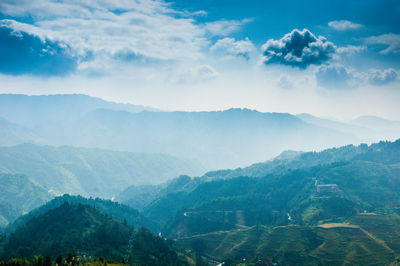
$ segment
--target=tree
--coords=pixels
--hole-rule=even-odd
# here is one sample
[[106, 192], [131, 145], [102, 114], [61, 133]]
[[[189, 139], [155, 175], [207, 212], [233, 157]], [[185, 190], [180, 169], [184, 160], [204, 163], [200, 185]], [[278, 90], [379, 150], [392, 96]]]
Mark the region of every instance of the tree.
[[56, 261], [55, 261], [57, 265], [62, 265], [63, 260], [61, 255], [59, 255], [56, 259]]
[[48, 256], [46, 256], [44, 262], [44, 266], [51, 266], [52, 265], [52, 261], [50, 257]]

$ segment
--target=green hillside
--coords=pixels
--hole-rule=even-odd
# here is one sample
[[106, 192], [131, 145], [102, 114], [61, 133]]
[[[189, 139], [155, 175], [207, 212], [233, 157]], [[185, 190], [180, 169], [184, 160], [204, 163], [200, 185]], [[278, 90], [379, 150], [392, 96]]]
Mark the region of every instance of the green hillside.
[[40, 184], [59, 193], [78, 194], [97, 197], [111, 198], [130, 185], [137, 184], [155, 184], [160, 183], [184, 173], [194, 175], [202, 173], [202, 167], [195, 161], [157, 154], [142, 154], [95, 149], [79, 148], [65, 146], [61, 147], [41, 146], [30, 144], [23, 144], [18, 146], [8, 147], [0, 147], [0, 173], [25, 174]]
[[86, 205], [65, 203], [58, 207], [29, 220], [25, 226], [20, 227], [8, 237], [2, 251], [2, 258], [7, 260], [13, 257], [25, 257], [30, 258], [38, 254], [44, 254], [56, 259], [60, 255], [64, 257], [69, 253], [73, 253], [80, 257], [83, 261], [89, 258], [102, 257], [112, 261], [143, 265], [184, 265], [188, 264], [187, 256], [179, 250], [174, 243], [152, 235], [147, 229], [134, 230], [131, 226], [117, 221], [95, 209]]
[[302, 152], [288, 151], [284, 152], [279, 156], [269, 161], [254, 164], [244, 168], [239, 168], [232, 170], [224, 170], [212, 171], [205, 174], [203, 178], [214, 179], [227, 179], [242, 176], [259, 177], [263, 177], [269, 174], [278, 174], [286, 171], [330, 164], [338, 162], [343, 162], [355, 160], [364, 160], [381, 162], [390, 160], [399, 161], [400, 151], [400, 140], [393, 142], [383, 141], [371, 145], [361, 144], [357, 146], [349, 145], [337, 148], [328, 149], [318, 152]]
[[199, 185], [206, 182], [222, 179], [229, 179], [246, 176], [262, 178], [269, 175], [278, 176], [295, 170], [308, 169], [314, 167], [320, 167], [332, 164], [356, 161], [368, 161], [393, 164], [399, 162], [400, 154], [400, 140], [393, 142], [382, 142], [370, 145], [362, 144], [358, 146], [350, 145], [338, 148], [327, 149], [320, 152], [305, 152], [287, 151], [272, 160], [261, 163], [257, 163], [245, 168], [230, 169], [211, 171], [199, 178], [178, 178], [161, 185], [155, 186], [132, 186], [127, 188], [118, 195], [115, 199], [135, 208], [142, 209], [153, 201], [170, 193], [179, 192], [191, 192]]
[[136, 210], [122, 204], [108, 200], [99, 199], [99, 198], [94, 199], [90, 198], [90, 199], [79, 196], [63, 195], [64, 196], [57, 197], [40, 207], [20, 217], [5, 229], [7, 233], [13, 232], [19, 227], [28, 223], [32, 218], [37, 217], [66, 203], [73, 205], [83, 204], [94, 208], [101, 212], [110, 216], [116, 220], [126, 223], [137, 228], [141, 227], [145, 227], [156, 233], [158, 233], [160, 229], [160, 225], [156, 222], [152, 221], [141, 214]]
[[[365, 152], [349, 152], [348, 147], [318, 154], [319, 158], [328, 153], [330, 157], [342, 157], [346, 154], [347, 161], [338, 162], [296, 169], [288, 169], [281, 172], [260, 177], [241, 177], [226, 179], [208, 179], [204, 177], [199, 179], [192, 179], [185, 176], [168, 183], [163, 189], [158, 188], [153, 196], [155, 198], [143, 208], [144, 214], [151, 219], [158, 221], [164, 226], [163, 232], [170, 237], [182, 237], [222, 230], [229, 230], [233, 228], [242, 228], [259, 224], [268, 225], [286, 225], [290, 224], [307, 225], [314, 225], [326, 222], [339, 222], [358, 213], [365, 212], [397, 212], [397, 208], [400, 204], [400, 196], [398, 192], [400, 188], [400, 170], [399, 141], [395, 142], [384, 142], [368, 146], [361, 146], [356, 149], [361, 149]], [[313, 160], [305, 156], [303, 160]], [[135, 195], [142, 195], [139, 190]]]
[[[385, 241], [375, 235], [376, 228], [392, 225], [390, 219], [384, 223], [375, 220], [372, 228], [363, 229], [364, 222], [361, 226], [349, 224], [334, 224], [326, 225], [327, 228], [311, 226], [285, 226], [277, 227], [255, 226], [248, 229], [241, 229], [217, 232], [179, 239], [178, 242], [185, 247], [190, 247], [210, 258], [221, 261], [230, 259], [237, 263], [245, 261], [249, 265], [254, 265], [259, 261], [273, 261], [281, 265], [387, 265], [396, 261], [400, 250], [392, 247], [387, 240]], [[399, 238], [400, 236], [397, 229], [394, 237]], [[359, 221], [365, 218], [359, 216]], [[394, 218], [398, 223], [399, 217]]]
[[31, 179], [24, 175], [4, 174], [0, 174], [0, 227], [3, 227], [12, 222], [21, 215], [30, 211], [39, 206], [54, 197], [46, 189]]

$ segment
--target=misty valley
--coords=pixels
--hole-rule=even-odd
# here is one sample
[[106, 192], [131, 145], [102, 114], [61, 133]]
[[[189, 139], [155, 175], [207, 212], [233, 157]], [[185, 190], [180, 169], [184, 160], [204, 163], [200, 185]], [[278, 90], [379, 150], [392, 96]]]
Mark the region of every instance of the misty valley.
[[1, 136], [0, 159], [0, 251], [1, 265], [93, 265], [114, 264], [147, 265], [353, 265], [396, 265], [400, 260], [400, 141], [394, 137], [400, 135], [400, 122], [373, 117], [362, 117], [346, 123], [304, 114], [263, 113], [246, 109], [233, 109], [217, 112], [170, 112], [139, 106], [119, 104], [83, 95], [32, 96], [3, 94], [0, 98]]

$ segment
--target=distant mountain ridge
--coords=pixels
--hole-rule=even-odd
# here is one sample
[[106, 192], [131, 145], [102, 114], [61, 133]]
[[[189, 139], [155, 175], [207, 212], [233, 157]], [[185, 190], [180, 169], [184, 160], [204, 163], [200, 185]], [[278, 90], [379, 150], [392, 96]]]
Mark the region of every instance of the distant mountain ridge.
[[315, 116], [308, 114], [304, 113], [296, 115], [296, 116], [308, 123], [327, 128], [354, 135], [359, 137], [360, 141], [368, 143], [375, 142], [379, 140], [394, 140], [400, 138], [400, 121], [393, 121], [384, 119], [379, 117], [371, 116], [361, 116], [348, 122], [344, 122], [331, 119], [315, 117]]
[[156, 109], [139, 105], [116, 103], [82, 94], [65, 94], [43, 95], [6, 94], [0, 94], [0, 116], [10, 121], [30, 127], [36, 127], [42, 123], [55, 122], [59, 119], [74, 119], [88, 112], [101, 108], [112, 110], [123, 110], [134, 113], [144, 111], [159, 111]]
[[143, 112], [134, 114], [129, 112], [98, 109], [87, 114], [77, 125], [80, 130], [75, 134], [70, 134], [72, 143], [82, 146], [87, 146], [91, 147], [100, 146], [107, 149], [130, 150], [142, 152], [161, 153], [171, 154], [175, 156], [193, 158], [199, 160], [209, 169], [217, 168], [232, 167], [249, 164], [255, 161], [261, 161], [278, 154], [282, 151], [288, 149], [306, 150], [315, 148], [319, 149], [351, 142], [358, 141], [354, 136], [308, 124], [292, 115], [279, 113], [261, 113], [257, 111], [245, 109], [231, 109], [224, 111], [198, 112]]
[[[114, 103], [83, 95], [63, 95], [35, 96], [2, 94], [0, 98], [0, 116], [15, 124], [22, 125], [21, 132], [10, 132], [16, 136], [23, 136], [11, 142], [31, 142], [50, 145], [66, 145], [134, 152], [162, 153], [199, 160], [209, 169], [230, 168], [247, 165], [256, 161], [263, 161], [279, 154], [285, 150], [318, 150], [330, 147], [360, 142], [356, 135], [308, 123], [291, 114], [279, 113], [263, 113], [253, 110], [235, 108], [223, 111], [197, 112], [163, 112], [147, 107]], [[23, 135], [28, 132], [36, 137], [32, 139]]]

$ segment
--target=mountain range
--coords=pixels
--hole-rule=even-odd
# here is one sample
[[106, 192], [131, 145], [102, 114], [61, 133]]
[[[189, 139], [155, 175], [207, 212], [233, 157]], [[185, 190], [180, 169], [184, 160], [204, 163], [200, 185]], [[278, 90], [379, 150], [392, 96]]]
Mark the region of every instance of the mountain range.
[[282, 113], [264, 113], [247, 109], [231, 109], [223, 111], [197, 112], [179, 112], [161, 111], [154, 108], [109, 102], [84, 95], [59, 95], [37, 96], [2, 94], [0, 98], [0, 135], [4, 137], [0, 142], [4, 146], [20, 144], [25, 142], [50, 145], [65, 145], [144, 153], [158, 153], [198, 160], [208, 169], [234, 168], [269, 159], [278, 155], [285, 150], [319, 150], [351, 143], [356, 144], [363, 142], [370, 143], [379, 139], [395, 140], [400, 131], [399, 122], [375, 118], [372, 124], [370, 119], [362, 118], [346, 123], [323, 118], [319, 118], [306, 114], [294, 115]]
[[197, 175], [204, 172], [204, 168], [197, 161], [160, 154], [145, 154], [113, 151], [91, 148], [79, 148], [67, 146], [56, 147], [31, 144], [21, 144], [16, 146], [6, 147], [0, 147], [0, 173], [23, 174], [34, 180], [48, 190], [58, 194], [70, 193], [96, 197], [111, 198], [131, 184], [158, 184], [178, 176], [183, 173]]
[[[130, 257], [137, 262], [156, 258], [164, 250], [170, 250], [168, 260], [185, 262], [197, 260], [201, 263], [217, 263], [222, 262], [249, 265], [264, 263], [287, 265], [300, 264], [314, 265], [325, 264], [395, 264], [400, 255], [400, 198], [398, 192], [400, 188], [400, 140], [392, 142], [384, 141], [373, 144], [350, 145], [316, 152], [303, 152], [287, 151], [274, 159], [243, 168], [212, 171], [198, 177], [182, 176], [157, 185], [137, 185], [126, 189], [115, 198], [120, 203], [99, 199], [93, 199], [66, 195], [58, 197], [22, 216], [6, 227], [7, 236], [0, 239], [4, 258], [11, 256], [31, 256], [41, 253], [49, 255], [54, 259], [57, 254], [69, 251], [77, 251], [94, 256], [104, 255], [115, 262]], [[135, 239], [145, 239], [133, 253], [127, 247], [126, 232], [133, 228], [138, 228], [143, 226], [160, 233], [157, 239], [147, 229], [137, 229], [128, 234], [137, 235]], [[61, 221], [68, 224], [62, 229]], [[104, 231], [115, 232], [109, 236]], [[163, 240], [164, 236], [175, 241]], [[138, 211], [130, 207], [140, 207]]]

